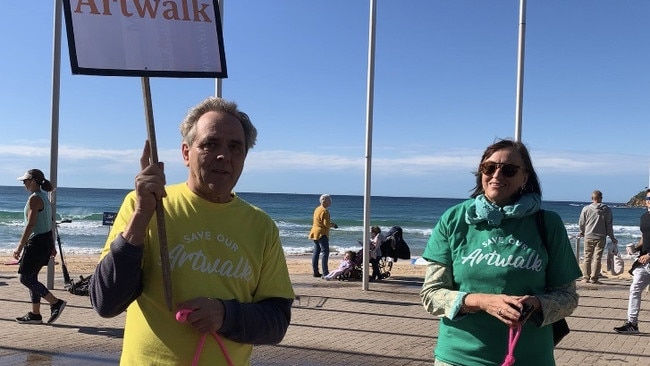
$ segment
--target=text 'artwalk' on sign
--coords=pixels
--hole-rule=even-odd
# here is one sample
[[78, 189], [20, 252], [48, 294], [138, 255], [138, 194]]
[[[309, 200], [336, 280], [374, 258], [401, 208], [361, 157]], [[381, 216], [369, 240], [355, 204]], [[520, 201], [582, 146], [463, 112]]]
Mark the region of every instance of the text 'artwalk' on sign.
[[72, 71], [75, 74], [121, 76], [220, 78], [227, 77], [221, 22], [217, 0], [63, 0]]
[[96, 15], [111, 16], [115, 14], [120, 14], [125, 17], [134, 17], [155, 19], [159, 17], [168, 20], [175, 20], [201, 22], [206, 22], [210, 23], [214, 22], [214, 12], [210, 9], [213, 3], [196, 0], [164, 1], [158, 0], [78, 0], [72, 12], [80, 14], [84, 13]]

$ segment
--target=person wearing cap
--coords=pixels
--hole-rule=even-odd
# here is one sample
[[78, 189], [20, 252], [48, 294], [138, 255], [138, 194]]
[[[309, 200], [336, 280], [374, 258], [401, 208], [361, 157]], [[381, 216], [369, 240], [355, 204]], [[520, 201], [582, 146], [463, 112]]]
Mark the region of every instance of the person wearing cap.
[[50, 305], [51, 313], [47, 323], [52, 323], [58, 319], [65, 307], [66, 301], [56, 298], [38, 279], [38, 275], [43, 266], [47, 265], [52, 254], [55, 253], [52, 226], [53, 219], [51, 205], [47, 193], [53, 190], [51, 182], [45, 178], [43, 172], [37, 169], [32, 169], [16, 179], [23, 182], [25, 189], [31, 193], [24, 208], [25, 226], [18, 245], [13, 253], [14, 258], [19, 260], [19, 266], [20, 282], [29, 289], [31, 300], [32, 310], [25, 315], [15, 319], [19, 324], [42, 324], [42, 315], [40, 314], [41, 298], [45, 299]]

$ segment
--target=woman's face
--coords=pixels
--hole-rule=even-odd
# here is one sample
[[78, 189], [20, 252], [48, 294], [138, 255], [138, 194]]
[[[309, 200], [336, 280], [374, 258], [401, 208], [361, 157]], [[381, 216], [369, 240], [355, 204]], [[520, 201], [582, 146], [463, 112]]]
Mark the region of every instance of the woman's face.
[[322, 203], [322, 205], [325, 209], [326, 208], [330, 207], [332, 202], [331, 198], [325, 198]]
[[506, 148], [497, 151], [483, 161], [480, 169], [482, 176], [481, 180], [484, 193], [487, 199], [501, 207], [513, 203], [514, 199], [525, 185], [529, 175], [524, 166], [523, 160], [518, 152], [512, 148]]
[[30, 192], [33, 192], [33, 188], [35, 181], [32, 179], [24, 179], [23, 182], [25, 189]]

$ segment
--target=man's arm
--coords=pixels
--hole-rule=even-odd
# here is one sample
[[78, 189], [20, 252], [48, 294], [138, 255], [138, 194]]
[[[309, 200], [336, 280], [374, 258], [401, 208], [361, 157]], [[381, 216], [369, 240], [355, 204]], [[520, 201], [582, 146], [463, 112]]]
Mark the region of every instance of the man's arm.
[[110, 252], [104, 256], [97, 266], [89, 284], [89, 293], [92, 306], [101, 317], [114, 317], [123, 312], [142, 292], [142, 274], [141, 265], [143, 254], [143, 247], [137, 247], [127, 243], [120, 233], [111, 244]]
[[252, 344], [277, 344], [282, 340], [288, 328], [291, 318], [291, 308], [293, 299], [275, 297], [266, 299], [256, 303], [241, 303], [236, 300], [222, 300], [225, 310], [225, 314], [223, 324], [218, 332], [227, 338], [236, 342]]
[[580, 214], [579, 219], [578, 225], [579, 227], [579, 234], [577, 234], [581, 237], [583, 237], [585, 233], [585, 226], [584, 207]]
[[123, 232], [118, 235], [111, 244], [109, 253], [104, 256], [96, 268], [95, 273], [92, 277], [89, 286], [92, 305], [99, 315], [105, 317], [113, 317], [124, 311], [132, 301], [142, 293], [142, 273], [141, 268], [147, 227], [156, 209], [157, 202], [167, 195], [164, 188], [165, 178], [162, 163], [150, 164], [150, 154], [149, 143], [147, 139], [140, 160], [141, 170], [135, 179], [135, 201], [133, 209]]
[[611, 211], [608, 206], [609, 215], [608, 213], [607, 222], [607, 235], [612, 241], [615, 246], [618, 242], [614, 235], [613, 228], [613, 215], [612, 211]]

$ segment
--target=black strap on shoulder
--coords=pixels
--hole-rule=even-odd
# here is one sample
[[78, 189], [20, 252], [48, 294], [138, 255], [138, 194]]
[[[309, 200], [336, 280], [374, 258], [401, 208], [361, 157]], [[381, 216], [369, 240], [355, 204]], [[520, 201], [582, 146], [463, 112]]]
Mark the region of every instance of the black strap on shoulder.
[[[550, 253], [548, 243], [546, 232], [545, 222], [544, 217], [544, 209], [539, 209], [535, 215], [537, 229], [540, 236], [543, 244], [549, 257], [550, 257]], [[547, 270], [546, 275], [546, 282], [548, 283], [549, 272]]]
[[544, 211], [543, 209], [539, 209], [536, 213], [536, 224], [538, 232], [541, 238], [543, 244], [547, 251], [547, 253], [549, 249], [547, 241], [545, 224], [544, 215]]

